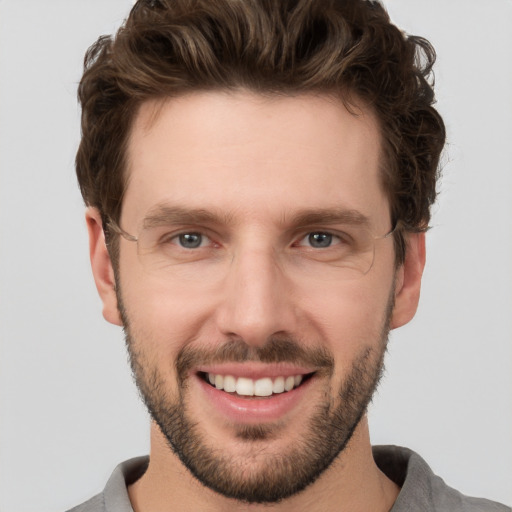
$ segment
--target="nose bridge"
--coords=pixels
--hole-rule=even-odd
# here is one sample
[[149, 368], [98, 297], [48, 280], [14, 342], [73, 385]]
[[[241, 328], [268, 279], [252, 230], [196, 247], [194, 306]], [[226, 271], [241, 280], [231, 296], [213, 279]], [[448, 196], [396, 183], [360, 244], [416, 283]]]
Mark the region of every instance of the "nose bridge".
[[243, 248], [234, 253], [224, 287], [222, 291], [223, 297], [218, 313], [219, 327], [224, 334], [240, 337], [248, 344], [261, 346], [274, 334], [281, 332], [289, 332], [293, 327], [293, 307], [290, 295], [290, 289], [286, 285], [286, 278], [279, 262], [278, 256], [271, 247], [253, 247]]

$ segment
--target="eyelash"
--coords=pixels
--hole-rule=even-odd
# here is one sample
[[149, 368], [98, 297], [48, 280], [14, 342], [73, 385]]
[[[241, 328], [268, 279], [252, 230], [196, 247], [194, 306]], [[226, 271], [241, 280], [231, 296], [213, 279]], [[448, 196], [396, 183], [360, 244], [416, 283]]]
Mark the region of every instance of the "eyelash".
[[[313, 230], [307, 232], [296, 239], [292, 246], [299, 247], [308, 247], [312, 249], [316, 249], [329, 248], [335, 245], [346, 243], [348, 242], [342, 235], [334, 233], [330, 231], [322, 230]], [[182, 232], [164, 236], [160, 242], [161, 244], [172, 243], [185, 250], [192, 250], [206, 247], [204, 245], [207, 240], [213, 242], [212, 238], [203, 232], [190, 230], [191, 231], [182, 231]], [[313, 235], [326, 235], [332, 237], [332, 241], [337, 240], [337, 243], [332, 243], [325, 247], [314, 247], [310, 245], [304, 245], [301, 243]], [[197, 235], [203, 238], [202, 239], [198, 247], [184, 247], [180, 241], [180, 237], [188, 235]], [[217, 245], [219, 244], [213, 243]]]
[[[331, 243], [326, 247], [314, 247], [310, 244], [306, 246], [313, 249], [329, 248], [334, 245], [338, 245], [344, 242], [343, 238], [339, 235], [328, 231], [322, 231], [311, 231], [307, 233], [295, 243], [292, 245], [302, 246], [301, 242], [307, 240], [311, 243], [310, 237], [313, 235], [326, 235], [331, 238]], [[335, 238], [339, 242], [334, 243]]]

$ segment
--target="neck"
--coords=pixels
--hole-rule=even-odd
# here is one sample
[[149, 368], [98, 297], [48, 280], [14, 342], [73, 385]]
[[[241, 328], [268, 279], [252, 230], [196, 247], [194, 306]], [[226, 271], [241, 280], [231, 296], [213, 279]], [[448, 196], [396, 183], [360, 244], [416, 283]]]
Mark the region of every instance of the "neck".
[[166, 512], [176, 511], [176, 503], [179, 503], [179, 510], [185, 512], [201, 510], [207, 512], [233, 511], [259, 512], [284, 512], [299, 510], [330, 512], [355, 512], [371, 510], [377, 512], [385, 512], [390, 511], [400, 489], [380, 471], [374, 461], [372, 454], [367, 421], [365, 416], [356, 429], [348, 445], [332, 464], [316, 481], [301, 492], [276, 504], [249, 504], [225, 497], [203, 486], [183, 465], [169, 447], [162, 433], [156, 425], [152, 423], [150, 462], [146, 473], [128, 489], [134, 512], [147, 512], [155, 510]]

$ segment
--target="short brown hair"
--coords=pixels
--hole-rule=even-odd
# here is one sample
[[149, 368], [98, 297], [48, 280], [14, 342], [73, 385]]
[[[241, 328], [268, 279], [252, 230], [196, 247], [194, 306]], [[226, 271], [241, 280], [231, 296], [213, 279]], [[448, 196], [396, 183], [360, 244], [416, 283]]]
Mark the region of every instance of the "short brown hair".
[[[125, 185], [126, 151], [130, 130], [138, 108], [149, 99], [171, 97], [193, 90], [232, 89], [243, 88], [266, 94], [324, 93], [337, 95], [347, 105], [361, 101], [372, 109], [380, 123], [383, 144], [382, 183], [389, 200], [393, 220], [410, 231], [424, 231], [430, 222], [430, 207], [435, 200], [439, 160], [445, 139], [445, 129], [441, 117], [433, 107], [434, 99], [431, 76], [436, 54], [429, 42], [417, 36], [407, 36], [391, 23], [385, 9], [375, 0], [138, 0], [115, 37], [101, 36], [85, 55], [85, 68], [78, 92], [82, 110], [82, 137], [76, 160], [76, 172], [85, 204], [99, 208], [105, 226], [108, 219], [119, 222]], [[400, 231], [395, 238], [397, 263], [401, 263], [405, 255], [405, 241]]]

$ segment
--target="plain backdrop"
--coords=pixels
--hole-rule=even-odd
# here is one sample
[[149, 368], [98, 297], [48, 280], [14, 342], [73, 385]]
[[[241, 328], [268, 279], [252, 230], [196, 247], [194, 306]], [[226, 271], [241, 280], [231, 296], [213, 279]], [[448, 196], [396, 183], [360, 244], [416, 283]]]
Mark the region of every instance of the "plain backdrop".
[[[117, 462], [148, 452], [148, 419], [130, 377], [121, 330], [104, 322], [89, 268], [83, 206], [74, 175], [73, 161], [79, 138], [79, 114], [75, 95], [85, 49], [101, 34], [114, 32], [132, 5], [130, 0], [0, 0], [0, 499], [0, 512], [46, 512], [64, 510], [100, 491]], [[419, 311], [413, 323], [392, 334], [385, 377], [369, 413], [373, 443], [403, 444], [419, 452], [449, 484], [468, 494], [484, 496], [512, 504], [512, 33], [512, 1], [506, 0], [386, 0], [392, 19], [407, 32], [426, 36], [435, 46], [439, 56], [436, 71], [438, 106], [447, 124], [449, 144], [443, 158], [444, 175], [428, 241], [428, 259]]]

